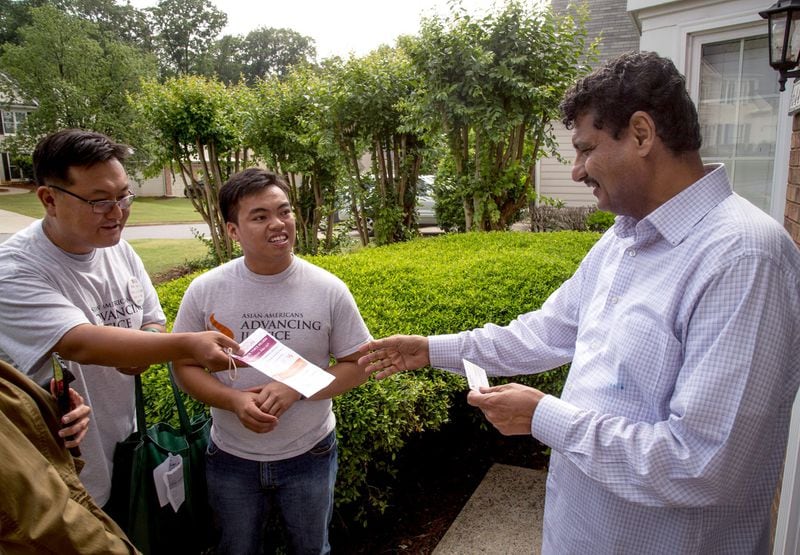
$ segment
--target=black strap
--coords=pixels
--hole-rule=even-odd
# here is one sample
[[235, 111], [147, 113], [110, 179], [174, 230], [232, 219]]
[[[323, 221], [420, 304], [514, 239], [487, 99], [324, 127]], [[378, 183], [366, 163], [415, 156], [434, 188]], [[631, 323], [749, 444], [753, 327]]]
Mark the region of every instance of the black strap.
[[[191, 431], [190, 421], [179, 389], [174, 379], [172, 362], [169, 362], [167, 369], [174, 398], [180, 424], [181, 430], [187, 436]], [[144, 402], [143, 388], [140, 375], [135, 375], [135, 396], [136, 412], [137, 432], [139, 437], [143, 437], [147, 429]]]

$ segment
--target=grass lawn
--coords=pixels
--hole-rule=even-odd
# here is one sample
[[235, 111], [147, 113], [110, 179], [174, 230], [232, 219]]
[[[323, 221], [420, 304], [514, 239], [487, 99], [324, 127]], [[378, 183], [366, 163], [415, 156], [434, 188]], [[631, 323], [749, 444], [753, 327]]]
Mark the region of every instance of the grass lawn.
[[137, 239], [128, 241], [141, 258], [148, 273], [155, 282], [155, 277], [177, 267], [185, 265], [187, 262], [202, 258], [207, 254], [206, 248], [198, 239]]
[[[127, 225], [133, 225], [191, 223], [203, 222], [202, 217], [194, 209], [189, 198], [138, 197], [132, 207], [130, 216]], [[42, 217], [43, 209], [35, 192], [18, 194], [0, 195], [0, 209], [6, 210], [36, 218]]]

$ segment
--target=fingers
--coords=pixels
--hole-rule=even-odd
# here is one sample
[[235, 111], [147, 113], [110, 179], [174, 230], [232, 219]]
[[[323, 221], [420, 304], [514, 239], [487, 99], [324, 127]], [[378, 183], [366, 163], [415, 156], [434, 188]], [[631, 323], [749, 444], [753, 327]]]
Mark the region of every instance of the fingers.
[[239, 355], [243, 354], [241, 349], [238, 343], [232, 339], [222, 334], [217, 332], [213, 332], [215, 340], [218, 345], [224, 349], [231, 349], [233, 353]]
[[242, 354], [240, 346], [232, 339], [216, 331], [210, 331], [208, 332], [198, 332], [197, 340], [193, 343], [194, 355], [194, 359], [202, 366], [214, 372], [231, 368], [236, 362], [232, 360], [231, 354], [236, 355]]
[[300, 398], [300, 394], [296, 391], [283, 383], [275, 381], [269, 383], [264, 386], [256, 397], [256, 403], [263, 412], [279, 417], [284, 413]]
[[379, 340], [374, 340], [360, 348], [359, 351], [365, 353], [357, 362], [367, 374], [375, 374], [379, 380], [398, 372], [412, 370], [424, 367], [430, 363], [429, 357], [428, 338], [417, 335], [395, 335]]
[[264, 412], [272, 415], [276, 417], [279, 417], [285, 412], [286, 408], [282, 404], [280, 398], [277, 396], [268, 396], [266, 400], [260, 405], [260, 409]]
[[245, 427], [257, 433], [266, 433], [274, 429], [278, 422], [278, 418], [275, 416], [264, 412], [254, 405], [251, 405], [246, 411], [246, 415], [244, 419], [240, 419]]
[[485, 396], [482, 392], [480, 392], [473, 390], [469, 390], [467, 397], [467, 401], [469, 405], [474, 406], [480, 408], [483, 403]]
[[274, 415], [262, 411], [256, 393], [241, 391], [238, 399], [236, 413], [243, 426], [252, 431], [258, 433], [265, 433], [274, 429], [278, 422], [278, 418]]
[[64, 443], [68, 448], [77, 447], [87, 433], [90, 421], [91, 407], [85, 404], [83, 399], [74, 389], [70, 389], [70, 393], [71, 405], [73, 409], [62, 417], [61, 421], [64, 427], [58, 431], [60, 437], [65, 438], [70, 438]]
[[395, 365], [391, 364], [383, 369], [384, 370], [378, 371], [375, 375], [376, 379], [383, 379], [401, 371]]
[[480, 393], [472, 390], [467, 395], [467, 403], [480, 409], [488, 421], [503, 435], [526, 435], [531, 433], [533, 415], [540, 400], [544, 397], [544, 393], [534, 388], [515, 383], [511, 383], [488, 388], [481, 388]]
[[364, 353], [369, 353], [369, 352], [385, 348], [395, 336], [391, 336], [389, 337], [375, 340], [375, 339], [359, 347], [358, 351]]

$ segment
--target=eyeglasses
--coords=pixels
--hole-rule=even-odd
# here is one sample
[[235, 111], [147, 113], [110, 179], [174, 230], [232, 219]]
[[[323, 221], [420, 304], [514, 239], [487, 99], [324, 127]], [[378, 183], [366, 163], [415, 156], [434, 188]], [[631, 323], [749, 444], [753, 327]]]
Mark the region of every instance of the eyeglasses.
[[90, 205], [94, 214], [108, 214], [116, 205], [122, 210], [126, 210], [130, 208], [136, 196], [135, 194], [130, 194], [118, 200], [102, 200], [94, 201], [88, 200], [63, 188], [53, 185], [48, 185], [48, 187], [58, 190], [76, 198]]

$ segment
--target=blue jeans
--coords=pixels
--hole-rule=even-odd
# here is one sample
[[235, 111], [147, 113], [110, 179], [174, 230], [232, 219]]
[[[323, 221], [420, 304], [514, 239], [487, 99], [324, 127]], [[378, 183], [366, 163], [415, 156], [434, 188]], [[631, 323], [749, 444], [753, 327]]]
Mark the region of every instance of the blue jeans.
[[251, 461], [229, 454], [210, 441], [206, 454], [209, 502], [221, 535], [217, 550], [219, 554], [246, 555], [261, 553], [265, 542], [265, 526], [270, 511], [275, 508], [280, 512], [286, 531], [292, 553], [303, 554], [328, 554], [330, 550], [328, 530], [332, 516], [334, 487], [338, 466], [335, 430], [307, 452], [293, 458], [268, 462]]

